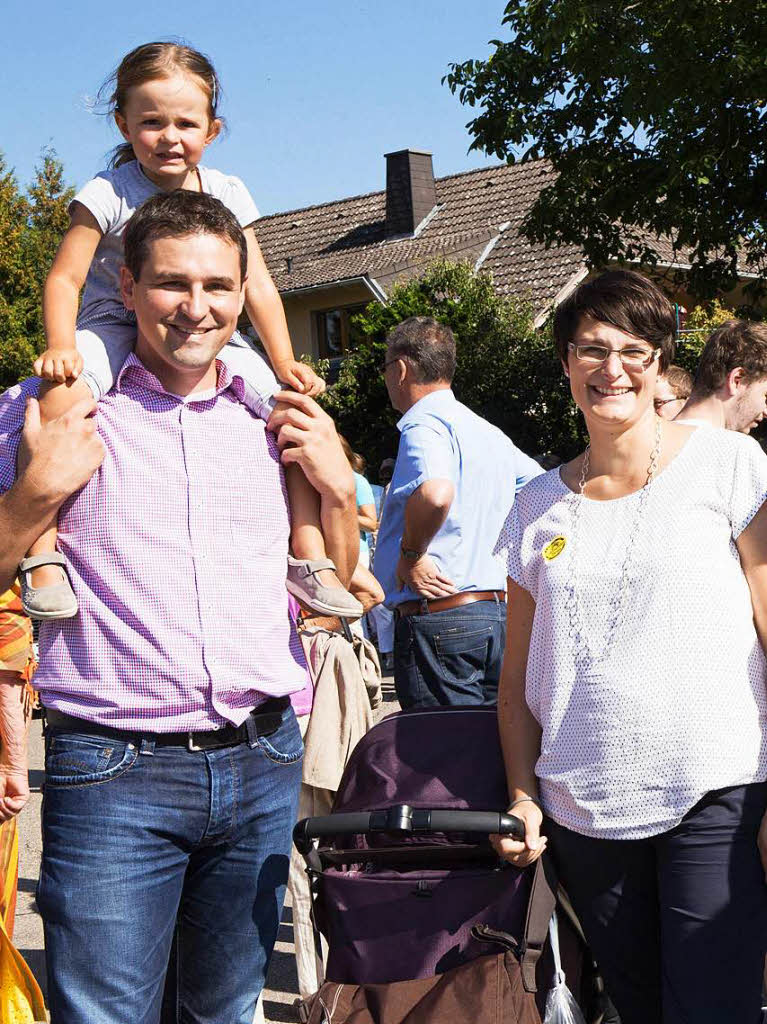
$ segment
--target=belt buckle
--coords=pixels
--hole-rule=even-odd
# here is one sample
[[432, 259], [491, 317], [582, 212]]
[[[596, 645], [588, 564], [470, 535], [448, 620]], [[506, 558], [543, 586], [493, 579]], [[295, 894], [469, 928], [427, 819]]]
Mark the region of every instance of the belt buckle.
[[187, 734], [187, 749], [191, 752], [198, 752], [203, 750], [204, 748], [195, 741], [196, 731], [189, 731]]
[[425, 615], [429, 614], [429, 603], [427, 598], [422, 596], [419, 600], [419, 615]]

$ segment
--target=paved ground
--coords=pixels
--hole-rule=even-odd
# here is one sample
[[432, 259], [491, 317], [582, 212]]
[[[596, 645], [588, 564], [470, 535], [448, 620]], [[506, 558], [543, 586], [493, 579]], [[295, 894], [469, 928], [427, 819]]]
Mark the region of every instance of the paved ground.
[[[35, 890], [39, 869], [41, 849], [40, 813], [42, 800], [41, 787], [44, 778], [42, 733], [40, 722], [35, 720], [32, 725], [30, 740], [30, 776], [31, 800], [20, 816], [19, 871], [18, 901], [14, 938], [15, 944], [25, 958], [45, 993], [46, 987], [42, 923], [35, 905]], [[273, 1024], [298, 1020], [292, 1005], [297, 997], [297, 981], [295, 967], [291, 909], [286, 906], [267, 981], [267, 987], [264, 994], [264, 1008], [267, 1021]], [[379, 711], [379, 718], [398, 709], [390, 676], [384, 679], [384, 702]]]

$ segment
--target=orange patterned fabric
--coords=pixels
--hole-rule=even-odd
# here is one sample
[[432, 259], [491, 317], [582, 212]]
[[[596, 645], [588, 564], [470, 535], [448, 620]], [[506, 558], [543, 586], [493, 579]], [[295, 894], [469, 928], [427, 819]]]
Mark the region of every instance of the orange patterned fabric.
[[0, 595], [0, 670], [16, 672], [21, 673], [28, 682], [34, 667], [32, 627], [30, 621], [22, 612], [17, 585], [13, 588]]
[[18, 876], [18, 840], [17, 819], [14, 818], [0, 826], [0, 920], [7, 935], [12, 938], [14, 925]]
[[[18, 820], [14, 818], [0, 825], [0, 1021], [4, 1024], [33, 1024], [47, 1020], [42, 993], [26, 962], [12, 943], [18, 884]], [[30, 681], [35, 666], [33, 651], [31, 622], [22, 614], [18, 586], [0, 595], [0, 671], [10, 671], [26, 682], [26, 704], [28, 710], [34, 696]]]

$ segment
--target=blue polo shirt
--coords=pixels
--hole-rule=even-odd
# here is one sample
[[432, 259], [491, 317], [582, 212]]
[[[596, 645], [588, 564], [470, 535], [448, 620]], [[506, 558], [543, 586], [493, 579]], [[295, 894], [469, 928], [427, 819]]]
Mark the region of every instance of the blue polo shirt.
[[399, 591], [395, 576], [404, 524], [405, 504], [412, 493], [428, 479], [446, 479], [454, 482], [455, 496], [446, 520], [428, 547], [428, 554], [460, 590], [505, 590], [507, 566], [492, 552], [501, 529], [520, 488], [543, 471], [536, 462], [518, 449], [504, 433], [457, 401], [451, 389], [440, 389], [429, 394], [413, 405], [397, 423], [401, 436], [397, 458], [379, 530], [374, 571], [385, 592], [385, 604], [390, 608], [419, 597], [408, 588]]

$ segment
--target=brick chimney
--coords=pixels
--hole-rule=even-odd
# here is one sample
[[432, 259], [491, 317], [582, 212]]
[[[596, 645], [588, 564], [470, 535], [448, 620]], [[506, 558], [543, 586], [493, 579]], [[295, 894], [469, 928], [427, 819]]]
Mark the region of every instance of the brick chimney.
[[385, 155], [387, 165], [386, 186], [386, 217], [385, 228], [387, 236], [413, 234], [416, 228], [437, 203], [431, 152], [406, 149]]

